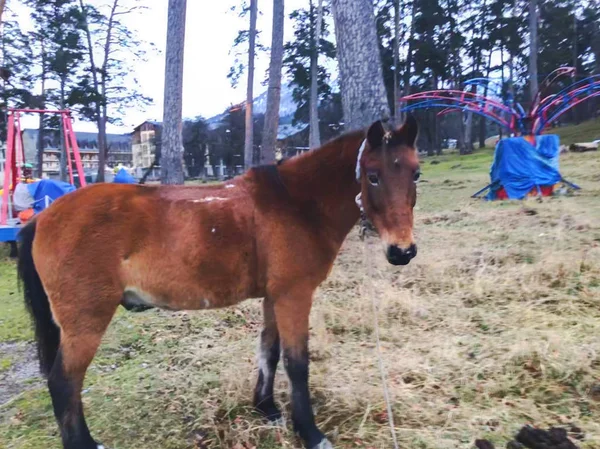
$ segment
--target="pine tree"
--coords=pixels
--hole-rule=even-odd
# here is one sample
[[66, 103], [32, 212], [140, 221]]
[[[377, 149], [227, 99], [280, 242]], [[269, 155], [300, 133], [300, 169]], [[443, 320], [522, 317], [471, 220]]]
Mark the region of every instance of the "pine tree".
[[[98, 130], [99, 166], [97, 181], [103, 183], [105, 162], [108, 151], [106, 140], [106, 123], [118, 123], [121, 115], [129, 107], [142, 107], [150, 103], [151, 99], [142, 94], [134, 87], [136, 83], [126, 83], [134, 79], [132, 75], [134, 64], [145, 60], [147, 44], [139, 41], [132, 30], [126, 26], [122, 18], [143, 12], [146, 8], [142, 6], [138, 0], [125, 4], [123, 0], [113, 0], [101, 10], [79, 0], [79, 7], [82, 16], [88, 67], [86, 73], [73, 93], [74, 101], [83, 105], [78, 110], [83, 117], [96, 122]], [[95, 51], [99, 47], [101, 52]]]
[[[298, 107], [294, 115], [294, 122], [310, 123], [311, 86], [312, 82], [311, 69], [311, 61], [314, 57], [313, 30], [316, 30], [317, 12], [311, 8], [295, 10], [289, 15], [294, 24], [294, 39], [285, 44], [284, 63], [287, 73], [292, 78], [290, 83], [293, 88], [293, 98]], [[322, 7], [323, 18], [321, 36], [319, 41], [318, 52], [321, 62], [335, 58], [335, 45], [328, 39], [329, 33], [325, 19], [331, 13], [327, 7]], [[324, 65], [318, 65], [318, 100], [322, 102], [330, 100], [331, 95], [331, 87], [329, 83], [330, 75]]]
[[33, 53], [29, 36], [21, 31], [10, 10], [6, 9], [3, 14], [4, 19], [0, 26], [0, 82], [2, 86], [0, 97], [0, 107], [4, 110], [0, 115], [0, 141], [6, 142], [6, 108], [30, 107], [35, 106], [32, 92], [34, 85], [34, 75], [32, 68]]
[[192, 121], [187, 121], [183, 122], [182, 141], [184, 149], [184, 160], [190, 177], [197, 177], [203, 172], [205, 161], [205, 152], [208, 141], [209, 128], [207, 122], [200, 117]]
[[[82, 18], [79, 10], [74, 0], [28, 0], [27, 4], [33, 8], [32, 17], [35, 28], [34, 32], [43, 43], [41, 59], [43, 66], [42, 71], [45, 77], [58, 82], [58, 89], [49, 89], [42, 93], [44, 102], [53, 105], [62, 110], [75, 105], [75, 100], [71, 97], [77, 85], [77, 75], [81, 73], [84, 56], [84, 48], [82, 40]], [[67, 159], [63, 133], [58, 131], [61, 149], [60, 168], [60, 180], [67, 180]], [[54, 127], [60, 130], [62, 126], [56, 121], [56, 117], [51, 117], [49, 123]]]

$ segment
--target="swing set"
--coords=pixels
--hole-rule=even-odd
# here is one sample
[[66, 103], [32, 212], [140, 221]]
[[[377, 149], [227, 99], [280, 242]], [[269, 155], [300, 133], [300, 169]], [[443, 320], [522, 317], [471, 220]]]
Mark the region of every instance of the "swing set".
[[25, 173], [25, 153], [21, 123], [22, 114], [54, 114], [59, 115], [64, 144], [66, 151], [67, 165], [70, 183], [75, 186], [75, 175], [73, 165], [74, 163], [81, 188], [86, 186], [86, 182], [76, 137], [73, 128], [70, 110], [17, 109], [9, 108], [7, 120], [7, 138], [6, 155], [4, 165], [4, 177], [2, 195], [2, 201], [0, 207], [0, 242], [16, 241], [16, 236], [20, 227], [19, 219], [14, 216], [13, 205], [13, 195], [18, 184], [32, 182], [30, 175]]

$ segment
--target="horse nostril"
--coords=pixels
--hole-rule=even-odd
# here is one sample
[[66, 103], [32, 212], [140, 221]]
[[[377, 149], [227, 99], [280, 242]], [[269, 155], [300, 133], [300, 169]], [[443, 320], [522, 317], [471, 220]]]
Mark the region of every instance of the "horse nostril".
[[410, 253], [412, 258], [416, 257], [417, 253], [417, 246], [415, 244], [411, 244], [411, 245], [408, 250]]
[[416, 255], [417, 251], [416, 245], [412, 244], [407, 248], [401, 248], [395, 245], [389, 245], [387, 249], [386, 255], [388, 260], [391, 264], [398, 265], [405, 265], [409, 263]]

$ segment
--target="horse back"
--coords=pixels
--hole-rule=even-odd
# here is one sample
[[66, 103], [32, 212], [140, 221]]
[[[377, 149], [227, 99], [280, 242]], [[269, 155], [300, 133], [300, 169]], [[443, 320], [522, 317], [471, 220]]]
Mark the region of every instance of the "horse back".
[[[119, 292], [133, 292], [156, 306], [172, 309], [193, 309], [226, 306], [245, 298], [260, 295], [264, 289], [256, 256], [254, 232], [253, 211], [247, 191], [241, 186], [236, 186], [237, 191], [221, 186], [211, 189], [102, 184], [85, 188], [60, 198], [48, 209], [38, 216], [38, 231], [34, 245], [34, 257], [44, 284], [49, 289], [61, 289], [67, 276], [98, 288], [110, 287]], [[56, 267], [71, 267], [71, 271], [57, 270]]]

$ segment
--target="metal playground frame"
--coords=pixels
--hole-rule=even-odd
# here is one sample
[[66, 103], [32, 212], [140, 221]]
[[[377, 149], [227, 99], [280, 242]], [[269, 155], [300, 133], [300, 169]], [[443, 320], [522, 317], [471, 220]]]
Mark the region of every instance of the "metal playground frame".
[[7, 122], [7, 142], [2, 199], [0, 210], [0, 242], [16, 241], [16, 237], [20, 226], [17, 219], [13, 217], [12, 208], [12, 196], [18, 183], [24, 181], [22, 174], [22, 167], [25, 162], [25, 153], [21, 123], [21, 114], [58, 114], [60, 118], [61, 128], [64, 138], [64, 144], [66, 151], [67, 165], [70, 183], [74, 185], [75, 178], [73, 167], [74, 162], [81, 187], [85, 187], [86, 183], [82, 163], [76, 138], [73, 128], [70, 110], [15, 109], [9, 107]]

